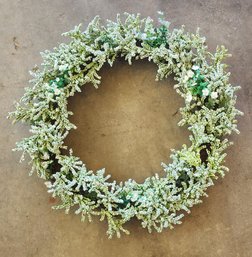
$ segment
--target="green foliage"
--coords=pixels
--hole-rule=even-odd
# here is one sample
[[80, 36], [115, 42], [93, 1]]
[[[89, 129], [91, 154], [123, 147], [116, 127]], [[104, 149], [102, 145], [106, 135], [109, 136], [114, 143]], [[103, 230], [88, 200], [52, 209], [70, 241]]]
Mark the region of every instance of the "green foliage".
[[147, 44], [154, 48], [159, 47], [163, 44], [166, 45], [167, 43], [167, 36], [168, 28], [165, 26], [163, 25], [158, 28], [155, 28], [154, 31], [155, 33], [151, 34], [153, 33], [148, 32], [147, 35], [146, 40]]
[[59, 75], [55, 78], [54, 78], [49, 81], [49, 85], [52, 86], [55, 84], [57, 88], [62, 88], [68, 84], [69, 83], [68, 76], [68, 71], [64, 71], [64, 73], [60, 75]]
[[196, 70], [195, 73], [195, 74], [191, 80], [189, 82], [189, 86], [191, 87], [191, 91], [193, 95], [197, 95], [201, 96], [203, 95], [202, 91], [207, 88], [208, 84], [209, 84], [205, 79], [204, 74], [203, 76], [200, 72], [200, 70]]

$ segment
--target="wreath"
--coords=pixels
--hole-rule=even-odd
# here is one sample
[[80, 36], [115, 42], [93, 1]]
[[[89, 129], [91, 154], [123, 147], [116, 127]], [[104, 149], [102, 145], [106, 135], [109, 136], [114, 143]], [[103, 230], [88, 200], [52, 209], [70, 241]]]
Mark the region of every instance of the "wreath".
[[[106, 219], [108, 224], [107, 234], [110, 238], [115, 234], [119, 237], [121, 232], [129, 233], [124, 227], [125, 223], [134, 217], [141, 221], [142, 226], [150, 232], [154, 229], [160, 233], [164, 228], [172, 228], [176, 224], [180, 224], [185, 211], [189, 213], [192, 206], [201, 202], [201, 196], [207, 196], [206, 190], [219, 175], [223, 177], [228, 168], [222, 164], [226, 154], [222, 153], [230, 143], [226, 137], [234, 131], [238, 133], [236, 116], [242, 113], [235, 108], [236, 98], [235, 92], [239, 87], [229, 84], [230, 73], [225, 71], [226, 65], [221, 62], [228, 54], [224, 46], [217, 47], [215, 54], [208, 52], [204, 37], [200, 36], [198, 30], [194, 35], [185, 31], [183, 26], [179, 29], [169, 29], [169, 24], [160, 12], [159, 25], [155, 26], [151, 17], [143, 18], [139, 15], [125, 13], [124, 19], [118, 15], [116, 21], [107, 21], [106, 25], [101, 25], [98, 15], [91, 21], [83, 33], [78, 25], [72, 31], [62, 34], [71, 37], [70, 43], [62, 43], [51, 51], [42, 52], [43, 63], [40, 68], [36, 67], [31, 71], [32, 79], [32, 86], [26, 88], [24, 95], [16, 105], [16, 110], [8, 114], [10, 118], [30, 124], [32, 135], [19, 141], [15, 150], [23, 151], [21, 161], [26, 153], [31, 157], [32, 172], [36, 170], [38, 176], [46, 180], [45, 184], [52, 196], [61, 198], [61, 203], [53, 208], [59, 209], [64, 208], [68, 214], [70, 208], [77, 205], [75, 213], [80, 214], [83, 221], [87, 216], [90, 221], [93, 215], [99, 215], [101, 220]], [[188, 126], [190, 146], [183, 145], [181, 149], [172, 151], [170, 164], [160, 163], [165, 173], [161, 178], [158, 174], [148, 178], [141, 184], [131, 179], [120, 183], [110, 180], [110, 176], [105, 174], [105, 168], [94, 172], [88, 169], [80, 159], [73, 155], [73, 151], [63, 144], [70, 129], [77, 128], [69, 120], [69, 116], [74, 114], [67, 110], [68, 97], [80, 91], [84, 84], [91, 83], [97, 88], [101, 79], [98, 73], [105, 63], [112, 65], [117, 57], [122, 57], [131, 64], [132, 60], [143, 59], [154, 62], [157, 66], [156, 80], [161, 80], [172, 74], [177, 83], [174, 87], [179, 95], [185, 99], [185, 105], [179, 109], [182, 119], [177, 125]], [[62, 153], [65, 148], [66, 153]]]

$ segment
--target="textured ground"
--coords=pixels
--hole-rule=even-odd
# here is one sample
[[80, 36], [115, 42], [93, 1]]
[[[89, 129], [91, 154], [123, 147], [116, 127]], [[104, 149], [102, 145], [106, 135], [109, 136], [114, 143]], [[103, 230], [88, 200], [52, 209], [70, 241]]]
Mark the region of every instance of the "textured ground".
[[[0, 0], [0, 119], [0, 171], [0, 257], [61, 257], [65, 256], [106, 257], [128, 256], [159, 257], [163, 256], [176, 257], [252, 257], [252, 206], [251, 202], [252, 192], [251, 182], [252, 174], [252, 121], [251, 117], [252, 107], [251, 73], [252, 59], [251, 31], [252, 23], [252, 0], [184, 0], [160, 1], [84, 0], [59, 0], [55, 1], [43, 0]], [[245, 117], [240, 119], [241, 136], [231, 136], [236, 145], [228, 150], [227, 164], [231, 169], [225, 178], [216, 182], [216, 186], [208, 190], [209, 198], [204, 198], [204, 203], [193, 208], [191, 214], [185, 217], [182, 224], [172, 231], [149, 234], [134, 220], [128, 226], [132, 234], [121, 239], [108, 240], [105, 235], [106, 224], [96, 220], [92, 223], [81, 224], [78, 217], [72, 213], [67, 215], [60, 211], [52, 211], [50, 207], [54, 204], [54, 199], [50, 198], [42, 181], [34, 176], [28, 177], [28, 164], [19, 164], [19, 154], [10, 152], [15, 142], [29, 133], [26, 125], [12, 125], [5, 118], [7, 112], [13, 109], [13, 101], [21, 96], [29, 78], [28, 70], [41, 61], [39, 52], [51, 48], [62, 40], [60, 34], [71, 29], [81, 22], [85, 25], [98, 13], [103, 19], [114, 19], [117, 12], [138, 12], [155, 18], [157, 10], [163, 10], [174, 26], [186, 25], [188, 30], [193, 32], [200, 25], [202, 34], [206, 35], [210, 50], [214, 50], [217, 44], [225, 44], [233, 55], [228, 61], [232, 74], [231, 83], [243, 85], [239, 95], [238, 107], [245, 112]], [[173, 79], [158, 83], [154, 81], [156, 66], [147, 62], [137, 62], [130, 66], [119, 60], [113, 69], [106, 67], [102, 70], [103, 81], [101, 87], [98, 91], [88, 86], [85, 91], [70, 100], [69, 108], [75, 112], [73, 119], [79, 128], [68, 136], [67, 142], [80, 157], [93, 169], [105, 166], [115, 179], [122, 180], [132, 177], [138, 181], [160, 170], [160, 161], [169, 161], [170, 148], [178, 148], [182, 143], [187, 142], [188, 131], [175, 125], [180, 118], [176, 112], [182, 102], [172, 89]]]

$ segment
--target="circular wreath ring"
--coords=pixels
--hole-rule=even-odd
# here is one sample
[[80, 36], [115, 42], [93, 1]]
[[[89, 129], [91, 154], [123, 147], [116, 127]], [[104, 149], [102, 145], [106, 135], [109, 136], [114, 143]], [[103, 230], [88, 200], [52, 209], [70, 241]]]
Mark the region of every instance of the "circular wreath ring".
[[[59, 197], [62, 203], [54, 208], [58, 209], [65, 208], [67, 213], [71, 207], [77, 205], [76, 214], [81, 214], [83, 221], [86, 215], [90, 221], [93, 215], [99, 215], [102, 221], [106, 217], [108, 224], [108, 234], [110, 238], [114, 233], [119, 237], [121, 231], [129, 233], [122, 225], [135, 216], [150, 233], [153, 228], [159, 232], [168, 227], [181, 223], [180, 219], [184, 216], [183, 211], [188, 212], [190, 207], [201, 202], [201, 196], [206, 196], [206, 190], [219, 175], [224, 176], [224, 172], [229, 169], [221, 165], [225, 156], [224, 150], [230, 143], [225, 137], [233, 131], [238, 133], [235, 116], [242, 113], [235, 108], [236, 97], [235, 92], [239, 87], [232, 86], [229, 82], [230, 73], [225, 71], [226, 65], [222, 63], [222, 59], [228, 55], [224, 46], [217, 47], [215, 54], [208, 53], [205, 38], [200, 36], [198, 31], [194, 34], [185, 32], [183, 26], [179, 29], [169, 30], [169, 24], [160, 12], [159, 25], [155, 26], [152, 19], [148, 17], [143, 19], [138, 15], [125, 13], [123, 20], [118, 14], [116, 22], [108, 21], [106, 25], [101, 25], [98, 15], [91, 21], [85, 31], [81, 33], [80, 24], [71, 31], [63, 34], [71, 37], [69, 44], [63, 43], [53, 50], [42, 53], [43, 62], [41, 68], [35, 67], [31, 73], [34, 78], [30, 81], [33, 87], [27, 87], [24, 95], [16, 106], [16, 110], [8, 115], [16, 121], [21, 121], [30, 123], [32, 135], [17, 143], [17, 150], [23, 151], [22, 160], [25, 152], [31, 157], [32, 171], [36, 170], [39, 177], [45, 179], [48, 190], [55, 197]], [[69, 115], [73, 114], [67, 110], [67, 99], [76, 92], [80, 92], [83, 85], [90, 82], [97, 88], [101, 78], [97, 73], [107, 61], [112, 66], [115, 59], [120, 56], [130, 63], [135, 59], [147, 59], [155, 63], [158, 67], [156, 81], [165, 78], [172, 73], [178, 83], [174, 86], [178, 94], [185, 99], [185, 106], [180, 108], [182, 119], [178, 125], [186, 125], [191, 133], [189, 138], [191, 146], [183, 145], [181, 150], [173, 150], [171, 155], [172, 163], [168, 164], [161, 163], [165, 173], [164, 177], [155, 176], [146, 178], [145, 182], [140, 184], [131, 179], [125, 182], [118, 183], [109, 180], [110, 176], [102, 169], [95, 172], [88, 170], [84, 163], [69, 150], [66, 155], [62, 154], [62, 149], [68, 149], [63, 143], [70, 129], [76, 128], [69, 120]]]

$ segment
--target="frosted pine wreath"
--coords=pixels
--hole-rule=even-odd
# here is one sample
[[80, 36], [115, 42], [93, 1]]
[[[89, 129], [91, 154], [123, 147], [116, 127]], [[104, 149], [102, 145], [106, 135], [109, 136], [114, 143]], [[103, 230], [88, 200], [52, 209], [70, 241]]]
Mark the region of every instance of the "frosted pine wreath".
[[[61, 198], [61, 204], [54, 208], [58, 209], [65, 208], [67, 214], [72, 206], [77, 206], [76, 214], [81, 214], [82, 220], [86, 217], [90, 220], [93, 215], [99, 215], [101, 220], [106, 219], [108, 223], [108, 232], [109, 237], [115, 234], [119, 237], [121, 231], [128, 233], [124, 226], [127, 221], [134, 217], [141, 221], [142, 226], [147, 228], [150, 233], [154, 229], [159, 232], [168, 227], [172, 228], [175, 224], [179, 224], [184, 212], [188, 212], [192, 206], [201, 202], [201, 197], [207, 195], [205, 191], [219, 175], [223, 176], [228, 169], [222, 165], [225, 156], [223, 152], [230, 143], [226, 137], [233, 131], [238, 133], [235, 116], [242, 113], [235, 108], [236, 97], [234, 92], [239, 88], [232, 86], [229, 82], [230, 73], [225, 72], [226, 65], [222, 63], [222, 59], [229, 55], [224, 47], [218, 47], [215, 54], [208, 53], [204, 38], [198, 34], [185, 33], [184, 28], [170, 30], [168, 22], [160, 15], [159, 25], [155, 26], [151, 18], [140, 19], [140, 15], [126, 14], [123, 20], [118, 14], [116, 22], [108, 21], [106, 25], [101, 25], [99, 17], [95, 17], [83, 33], [78, 26], [73, 30], [64, 34], [71, 37], [71, 41], [67, 44], [63, 43], [53, 50], [42, 53], [43, 62], [40, 68], [36, 67], [31, 73], [33, 77], [31, 81], [33, 86], [27, 88], [24, 95], [16, 106], [16, 110], [8, 115], [15, 120], [30, 123], [32, 135], [17, 143], [17, 150], [24, 151], [21, 160], [26, 152], [30, 157], [32, 168], [31, 172], [36, 171], [39, 177], [45, 179], [48, 190], [53, 196]], [[67, 150], [69, 154], [63, 154], [62, 149], [69, 149], [63, 143], [70, 129], [77, 128], [69, 122], [69, 115], [73, 114], [67, 110], [67, 98], [84, 89], [86, 83], [92, 83], [95, 87], [99, 85], [101, 78], [98, 74], [103, 65], [108, 62], [111, 66], [117, 57], [123, 57], [130, 64], [134, 60], [147, 58], [158, 66], [156, 80], [162, 80], [172, 73], [177, 83], [175, 87], [177, 92], [185, 101], [185, 105], [180, 108], [182, 119], [178, 125], [186, 125], [191, 133], [189, 146], [183, 145], [181, 150], [172, 150], [172, 163], [168, 164], [162, 163], [164, 177], [155, 176], [146, 178], [145, 182], [140, 184], [131, 179], [125, 182], [118, 183], [110, 180], [104, 169], [94, 172], [88, 169], [78, 157], [74, 156], [72, 150]]]

